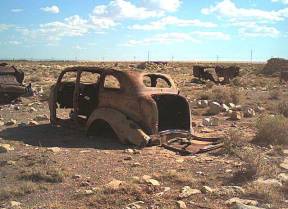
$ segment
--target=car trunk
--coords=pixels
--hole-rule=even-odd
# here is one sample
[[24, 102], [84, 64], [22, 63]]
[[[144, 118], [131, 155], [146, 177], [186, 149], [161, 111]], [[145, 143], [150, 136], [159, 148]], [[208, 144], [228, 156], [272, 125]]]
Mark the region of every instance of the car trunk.
[[190, 110], [189, 105], [186, 99], [183, 97], [179, 95], [160, 94], [158, 95], [154, 95], [152, 96], [157, 105], [158, 113], [158, 132], [160, 132], [170, 130], [180, 130], [188, 132], [190, 132]]

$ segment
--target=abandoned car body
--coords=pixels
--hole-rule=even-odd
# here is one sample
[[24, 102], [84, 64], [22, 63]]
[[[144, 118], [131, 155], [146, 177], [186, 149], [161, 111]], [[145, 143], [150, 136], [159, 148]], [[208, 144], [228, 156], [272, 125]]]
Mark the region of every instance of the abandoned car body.
[[[144, 146], [152, 142], [154, 137], [162, 135], [185, 134], [191, 134], [192, 131], [189, 105], [185, 97], [181, 96], [172, 79], [167, 75], [156, 73], [147, 73], [136, 71], [120, 71], [108, 68], [90, 67], [74, 67], [68, 68], [61, 72], [56, 84], [52, 87], [49, 101], [50, 115], [50, 120], [52, 124], [57, 124], [66, 121], [57, 117], [57, 108], [71, 108], [70, 118], [78, 124], [83, 124], [88, 134], [95, 132], [99, 133], [103, 130], [105, 126], [109, 125], [122, 143], [130, 143], [141, 146]], [[90, 83], [83, 82], [83, 75], [88, 73], [90, 78], [94, 74], [95, 80]], [[72, 73], [75, 77], [74, 81], [64, 81], [63, 77], [68, 73]]]
[[8, 103], [17, 98], [23, 95], [28, 94], [32, 92], [31, 87], [31, 85], [25, 86], [23, 84], [24, 76], [24, 72], [15, 68], [14, 66], [10, 66], [6, 63], [1, 63], [0, 66], [0, 103]]

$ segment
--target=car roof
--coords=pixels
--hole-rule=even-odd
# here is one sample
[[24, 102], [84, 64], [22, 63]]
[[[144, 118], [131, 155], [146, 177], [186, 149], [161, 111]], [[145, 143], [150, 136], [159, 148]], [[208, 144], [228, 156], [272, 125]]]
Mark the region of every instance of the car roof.
[[[62, 73], [80, 71], [92, 72], [110, 75], [116, 75], [119, 80], [121, 86], [122, 83], [122, 85], [127, 91], [139, 93], [149, 89], [149, 87], [146, 87], [143, 82], [143, 77], [145, 76], [154, 77], [158, 77], [163, 78], [171, 83], [171, 89], [176, 89], [176, 87], [172, 79], [169, 75], [160, 73], [153, 73], [145, 72], [138, 70], [119, 70], [112, 68], [107, 67], [89, 66], [76, 66], [74, 67], [70, 67], [63, 70]], [[159, 88], [153, 88], [156, 90]]]

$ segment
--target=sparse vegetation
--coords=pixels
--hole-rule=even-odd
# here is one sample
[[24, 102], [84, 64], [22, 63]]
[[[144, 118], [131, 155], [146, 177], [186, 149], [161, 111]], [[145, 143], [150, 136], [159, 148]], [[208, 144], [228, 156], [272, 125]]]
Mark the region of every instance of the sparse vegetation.
[[33, 183], [28, 182], [20, 185], [12, 185], [4, 187], [1, 186], [0, 191], [0, 201], [3, 200], [5, 200], [17, 197], [27, 195], [25, 194], [30, 194], [38, 189], [37, 185]]
[[277, 110], [279, 114], [281, 114], [287, 118], [288, 118], [288, 102], [284, 101], [283, 101], [279, 103], [277, 107]]
[[267, 145], [271, 144], [276, 145], [281, 145], [288, 144], [288, 119], [281, 115], [278, 115], [274, 116], [261, 116], [257, 123], [257, 132], [255, 137], [253, 141], [258, 144]]
[[46, 169], [40, 168], [32, 168], [34, 169], [29, 169], [24, 171], [21, 175], [20, 179], [26, 180], [34, 182], [43, 182], [56, 183], [63, 182], [65, 175], [63, 171], [57, 168], [50, 168]]

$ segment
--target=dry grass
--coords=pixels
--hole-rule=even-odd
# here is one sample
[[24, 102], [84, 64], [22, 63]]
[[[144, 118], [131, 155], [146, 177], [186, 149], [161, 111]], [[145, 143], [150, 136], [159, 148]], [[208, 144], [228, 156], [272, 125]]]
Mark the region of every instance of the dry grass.
[[35, 184], [30, 182], [26, 182], [26, 183], [19, 185], [14, 185], [16, 186], [11, 185], [8, 187], [2, 187], [1, 185], [0, 192], [0, 200], [5, 200], [10, 199], [16, 197], [22, 196], [33, 193], [35, 191], [40, 188]]
[[287, 118], [288, 118], [288, 102], [283, 101], [279, 103], [277, 107], [277, 111], [280, 115], [281, 114]]
[[45, 170], [46, 169], [40, 168], [32, 168], [34, 169], [30, 169], [26, 170], [21, 174], [20, 179], [26, 180], [34, 182], [40, 182], [59, 183], [64, 181], [64, 179], [65, 175], [63, 171], [59, 169], [55, 168], [49, 168]]
[[288, 119], [281, 115], [278, 115], [274, 116], [264, 116], [260, 117], [257, 123], [257, 132], [253, 142], [264, 145], [270, 145], [268, 144], [279, 145], [283, 145], [288, 144]]
[[275, 89], [271, 91], [270, 90], [270, 95], [269, 99], [275, 100], [279, 100], [283, 95], [283, 94], [279, 89]]

